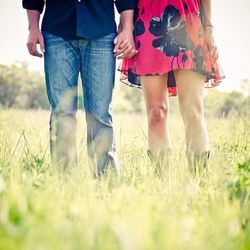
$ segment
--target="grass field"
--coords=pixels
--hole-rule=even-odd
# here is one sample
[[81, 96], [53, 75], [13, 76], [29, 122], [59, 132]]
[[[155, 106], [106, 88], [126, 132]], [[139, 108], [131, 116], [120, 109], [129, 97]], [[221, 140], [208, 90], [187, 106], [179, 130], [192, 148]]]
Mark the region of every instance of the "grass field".
[[211, 158], [208, 176], [200, 183], [198, 179], [192, 178], [187, 170], [187, 163], [185, 158], [184, 133], [180, 117], [176, 114], [171, 117], [170, 122], [172, 138], [174, 142], [174, 153], [170, 168], [163, 180], [156, 177], [147, 157], [146, 126], [145, 116], [115, 114], [116, 137], [123, 178], [119, 182], [108, 176], [99, 181], [91, 178], [88, 170], [85, 144], [86, 132], [82, 112], [78, 114], [78, 132], [79, 165], [71, 177], [59, 177], [50, 166], [48, 151], [48, 111], [40, 111], [0, 110], [0, 250], [16, 249], [41, 250], [76, 250], [81, 249], [110, 250], [114, 249], [133, 250], [147, 250], [190, 249], [194, 250], [219, 249], [227, 250], [234, 249], [250, 249], [250, 120], [234, 117], [227, 119], [209, 118], [208, 123], [211, 145]]

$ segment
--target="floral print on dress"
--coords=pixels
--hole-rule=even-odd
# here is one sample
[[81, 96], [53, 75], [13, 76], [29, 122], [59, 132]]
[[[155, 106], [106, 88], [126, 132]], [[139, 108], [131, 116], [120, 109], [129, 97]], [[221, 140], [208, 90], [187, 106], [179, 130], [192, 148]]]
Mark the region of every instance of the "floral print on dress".
[[145, 31], [145, 27], [143, 22], [140, 18], [136, 23], [134, 30], [134, 32], [135, 36], [139, 36], [143, 34]]
[[163, 14], [161, 18], [153, 17], [150, 23], [149, 32], [155, 36], [160, 37], [152, 41], [152, 46], [159, 49], [167, 56], [172, 56], [177, 57], [181, 51], [185, 51], [193, 47], [193, 42], [189, 37], [187, 33], [186, 26], [186, 22], [181, 19], [181, 15], [179, 10], [172, 5], [168, 5], [165, 9]]
[[139, 53], [132, 58], [124, 60], [119, 69], [122, 73], [121, 80], [133, 87], [141, 87], [140, 76], [159, 75], [167, 74], [167, 83], [169, 95], [173, 96], [177, 94], [174, 72], [176, 70], [186, 69], [201, 73], [205, 76], [205, 87], [212, 87], [217, 86], [224, 77], [221, 69], [219, 63], [211, 63], [208, 48], [206, 44], [203, 23], [204, 18], [200, 0], [138, 0], [138, 7], [135, 13], [135, 25], [134, 31], [135, 43]]
[[193, 54], [193, 60], [196, 66], [197, 71], [202, 72], [205, 70], [205, 58], [203, 53], [202, 48], [201, 46], [198, 46], [194, 49]]

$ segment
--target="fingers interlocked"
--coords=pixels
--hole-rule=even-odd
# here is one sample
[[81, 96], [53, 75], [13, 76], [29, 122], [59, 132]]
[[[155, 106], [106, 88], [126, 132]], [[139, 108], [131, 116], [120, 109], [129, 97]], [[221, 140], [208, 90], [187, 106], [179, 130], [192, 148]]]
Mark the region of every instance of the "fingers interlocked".
[[131, 58], [135, 55], [137, 54], [137, 50], [135, 48], [134, 41], [130, 39], [123, 39], [122, 37], [118, 36], [114, 41], [115, 46], [114, 49], [114, 55], [119, 59], [127, 59]]

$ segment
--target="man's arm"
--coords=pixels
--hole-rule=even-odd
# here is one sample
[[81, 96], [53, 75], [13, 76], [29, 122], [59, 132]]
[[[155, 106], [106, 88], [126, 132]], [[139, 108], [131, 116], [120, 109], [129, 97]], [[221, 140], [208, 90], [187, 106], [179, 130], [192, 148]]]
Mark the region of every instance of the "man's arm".
[[114, 50], [115, 56], [119, 59], [130, 58], [134, 56], [137, 52], [135, 48], [133, 33], [134, 25], [133, 26], [134, 18], [134, 9], [136, 8], [137, 4], [137, 0], [116, 0], [116, 6], [118, 11], [121, 15], [120, 20], [121, 22], [119, 26], [119, 33], [115, 40], [114, 39], [115, 46]]
[[139, 1], [135, 0], [116, 0], [115, 2], [118, 12], [120, 13], [126, 10], [132, 9], [134, 10], [137, 6], [137, 2]]
[[43, 11], [43, 10], [45, 2], [44, 0], [22, 0], [23, 9], [24, 8], [28, 10], [36, 10], [40, 12], [41, 14]]
[[24, 0], [22, 1], [24, 9], [27, 9], [28, 23], [29, 34], [27, 43], [27, 47], [29, 51], [30, 54], [34, 56], [40, 57], [44, 56], [42, 54], [38, 52], [37, 47], [38, 43], [40, 45], [40, 49], [43, 53], [45, 51], [44, 40], [41, 32], [39, 26], [40, 14], [42, 13], [44, 6], [44, 0], [36, 0], [38, 1], [30, 0]]
[[132, 57], [137, 53], [135, 46], [133, 34], [133, 30], [134, 28], [133, 23], [134, 11], [132, 10], [126, 10], [121, 13], [121, 18], [120, 31], [118, 35], [114, 41], [115, 46], [114, 50], [115, 56], [119, 59], [131, 58]]

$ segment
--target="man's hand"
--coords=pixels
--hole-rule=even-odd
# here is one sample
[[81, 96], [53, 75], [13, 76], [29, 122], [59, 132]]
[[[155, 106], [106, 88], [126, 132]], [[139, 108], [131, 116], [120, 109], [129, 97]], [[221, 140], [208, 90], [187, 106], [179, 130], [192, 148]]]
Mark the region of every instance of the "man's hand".
[[38, 29], [31, 29], [29, 33], [27, 44], [27, 47], [29, 52], [32, 56], [41, 57], [39, 58], [43, 57], [43, 54], [40, 53], [37, 48], [37, 45], [39, 45], [40, 49], [40, 51], [44, 53], [45, 51], [44, 41], [43, 36], [40, 30]]
[[127, 59], [131, 58], [138, 53], [138, 52], [135, 47], [135, 44], [133, 35], [133, 31], [132, 29], [124, 28], [118, 34], [114, 41], [115, 46], [114, 50], [115, 56], [116, 57], [119, 59]]
[[39, 28], [39, 26], [40, 12], [36, 10], [27, 10], [28, 21], [29, 25], [29, 34], [27, 43], [27, 47], [29, 51], [29, 53], [33, 56], [40, 57], [40, 59], [43, 55], [38, 51], [37, 46], [38, 44], [40, 47], [40, 51], [44, 53], [45, 51], [44, 41], [43, 36]]
[[205, 30], [205, 35], [206, 43], [208, 47], [210, 59], [212, 64], [213, 64], [217, 61], [219, 56], [218, 53], [217, 47], [215, 45], [213, 36], [212, 27], [207, 27]]
[[134, 27], [133, 26], [134, 10], [126, 10], [122, 12], [121, 11], [120, 22], [120, 23], [118, 27], [118, 34], [114, 41], [115, 46], [114, 49], [114, 55], [119, 59], [127, 59], [132, 57], [139, 52], [136, 49], [133, 34]]

